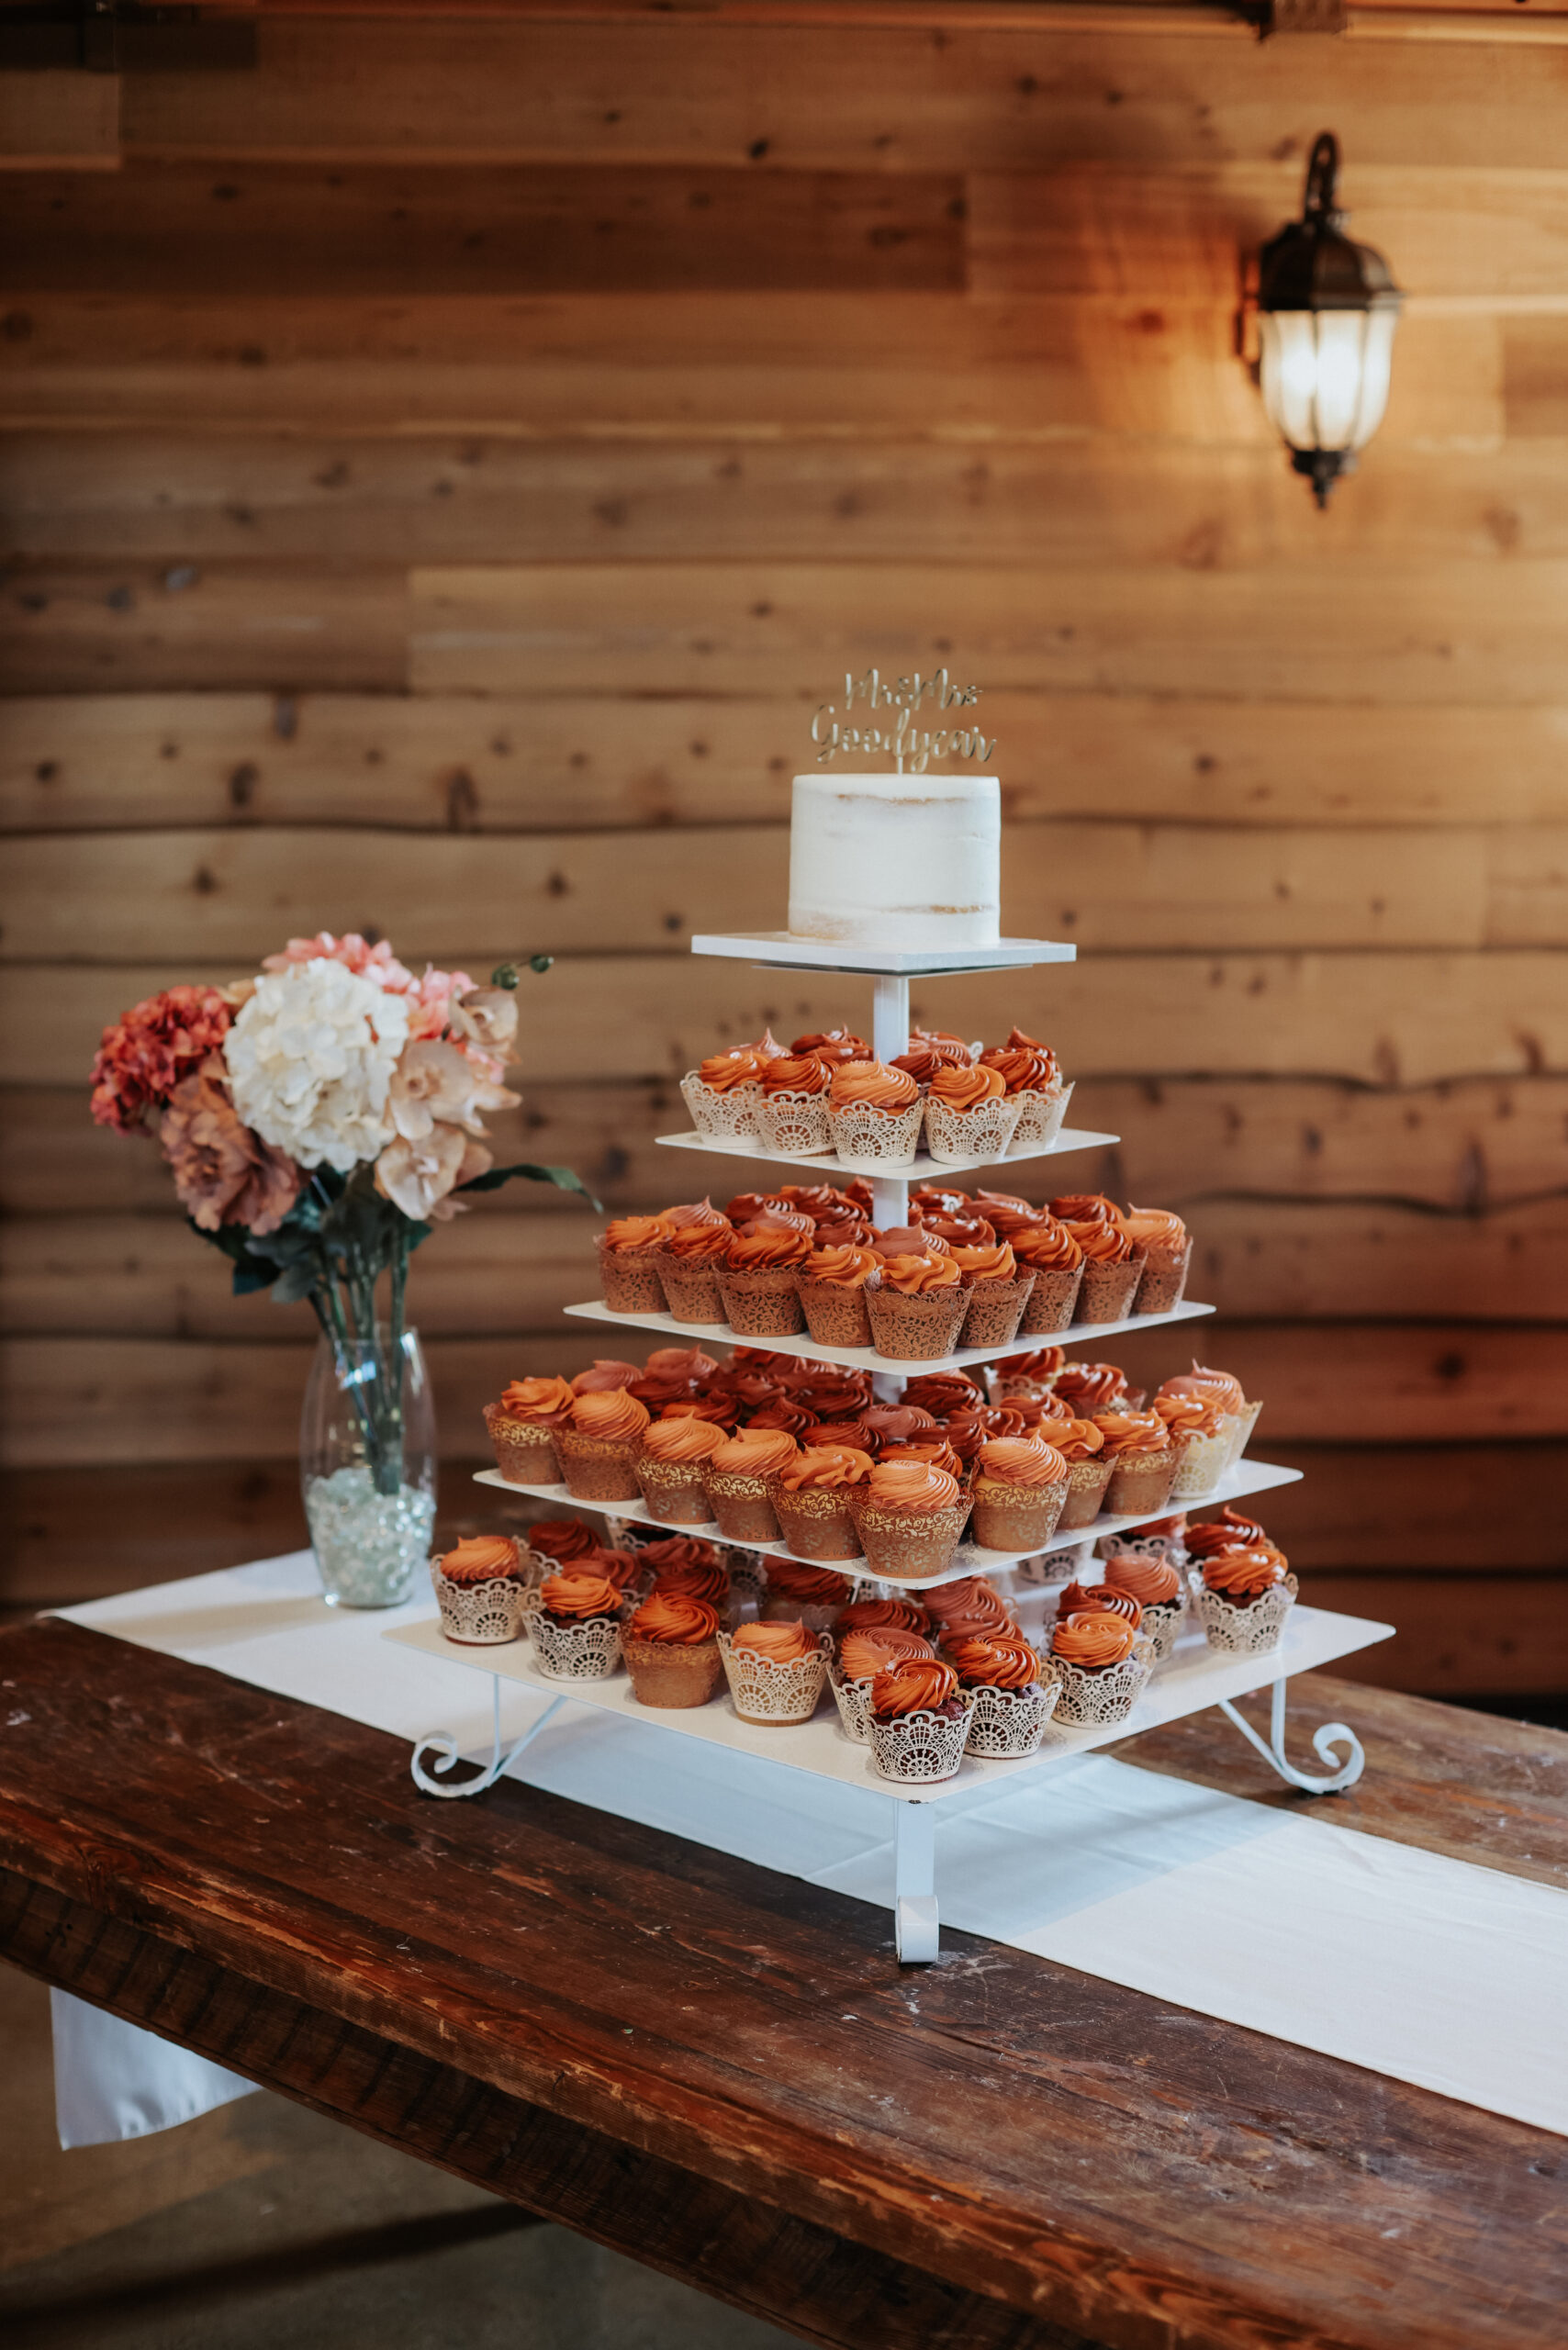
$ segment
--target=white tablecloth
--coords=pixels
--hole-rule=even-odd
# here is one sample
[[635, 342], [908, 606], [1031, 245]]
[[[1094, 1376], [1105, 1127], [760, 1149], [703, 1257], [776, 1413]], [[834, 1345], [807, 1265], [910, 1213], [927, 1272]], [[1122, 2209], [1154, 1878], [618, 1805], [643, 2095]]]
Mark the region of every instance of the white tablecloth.
[[[1320, 1812], [1283, 1812], [1093, 1754], [1041, 1779], [1019, 1778], [937, 1828], [937, 1882], [945, 1921], [1200, 2011], [1559, 2132], [1568, 2133], [1568, 1893], [1329, 1824]], [[433, 1612], [426, 1597], [401, 1610], [363, 1614], [325, 1608], [308, 1551], [65, 1610], [72, 1619], [412, 1740], [449, 1729], [466, 1752], [488, 1752], [490, 1683], [483, 1674], [385, 1643], [384, 1630]], [[868, 1785], [863, 1792], [586, 1709], [566, 1708], [519, 1758], [519, 1778], [873, 1903], [891, 1900], [891, 1800]], [[241, 2092], [234, 2077], [154, 2038], [62, 1999], [56, 2069], [63, 2143], [77, 2144], [165, 2126]], [[503, 1684], [503, 1730], [514, 1737], [542, 1710], [544, 1700]]]

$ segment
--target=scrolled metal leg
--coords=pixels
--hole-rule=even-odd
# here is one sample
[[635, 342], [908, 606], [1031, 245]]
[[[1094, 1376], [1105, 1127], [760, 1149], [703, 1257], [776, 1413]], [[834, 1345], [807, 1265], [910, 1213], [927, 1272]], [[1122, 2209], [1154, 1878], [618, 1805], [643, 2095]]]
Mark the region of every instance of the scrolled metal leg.
[[932, 1964], [937, 1959], [939, 1947], [939, 1916], [935, 1886], [935, 1810], [929, 1806], [893, 1798], [895, 1808], [894, 1860], [895, 1863], [894, 1912], [897, 1957], [901, 1964]]
[[[446, 1799], [462, 1799], [482, 1794], [494, 1785], [567, 1700], [564, 1695], [556, 1697], [503, 1754], [500, 1733], [499, 1677], [492, 1674], [492, 1754], [489, 1763], [476, 1775], [456, 1785], [443, 1778], [462, 1758], [454, 1736], [443, 1730], [430, 1734], [416, 1744], [409, 1767], [416, 1785], [425, 1794]], [[423, 1767], [426, 1757], [432, 1758], [432, 1768], [441, 1777], [434, 1777]]]
[[1314, 1796], [1338, 1794], [1353, 1785], [1364, 1771], [1365, 1754], [1355, 1733], [1344, 1723], [1335, 1722], [1322, 1725], [1313, 1732], [1313, 1744], [1319, 1760], [1330, 1766], [1330, 1776], [1315, 1776], [1297, 1770], [1285, 1756], [1286, 1680], [1281, 1678], [1271, 1686], [1271, 1735], [1266, 1740], [1229, 1700], [1219, 1700], [1219, 1707], [1244, 1737], [1287, 1784]]

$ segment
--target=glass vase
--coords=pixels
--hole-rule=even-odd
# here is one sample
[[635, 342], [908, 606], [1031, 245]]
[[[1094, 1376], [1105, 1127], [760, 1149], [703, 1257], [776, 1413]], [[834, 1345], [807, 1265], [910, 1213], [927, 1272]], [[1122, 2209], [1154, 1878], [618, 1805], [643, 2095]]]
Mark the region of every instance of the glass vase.
[[319, 1337], [303, 1402], [300, 1448], [301, 1486], [315, 1555], [328, 1605], [367, 1608], [395, 1606], [409, 1597], [430, 1555], [436, 1505], [434, 1417], [427, 1370], [416, 1330], [404, 1330], [396, 1348], [386, 1326], [377, 1326], [375, 1340]]

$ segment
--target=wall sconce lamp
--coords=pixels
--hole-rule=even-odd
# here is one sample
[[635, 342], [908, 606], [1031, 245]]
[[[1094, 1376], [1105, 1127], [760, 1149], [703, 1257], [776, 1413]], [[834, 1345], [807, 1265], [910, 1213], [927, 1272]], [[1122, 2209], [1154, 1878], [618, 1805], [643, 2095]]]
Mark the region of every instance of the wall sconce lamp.
[[1310, 479], [1317, 508], [1326, 509], [1335, 481], [1356, 469], [1356, 454], [1376, 431], [1387, 404], [1394, 336], [1404, 297], [1381, 254], [1344, 234], [1345, 215], [1334, 207], [1339, 155], [1336, 137], [1325, 132], [1315, 142], [1306, 176], [1303, 218], [1289, 224], [1261, 248], [1257, 301], [1260, 340], [1260, 386], [1268, 416], [1293, 453], [1293, 469]]

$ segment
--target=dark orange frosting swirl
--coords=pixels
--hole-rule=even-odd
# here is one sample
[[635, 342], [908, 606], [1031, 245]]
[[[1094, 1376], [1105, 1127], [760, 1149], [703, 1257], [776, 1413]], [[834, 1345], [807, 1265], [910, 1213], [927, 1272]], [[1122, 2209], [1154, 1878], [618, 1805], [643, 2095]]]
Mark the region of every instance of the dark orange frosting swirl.
[[1156, 1394], [1151, 1407], [1174, 1437], [1186, 1435], [1213, 1437], [1220, 1433], [1224, 1418], [1216, 1406], [1194, 1397], [1170, 1395], [1161, 1393]]
[[1192, 1398], [1214, 1404], [1223, 1413], [1238, 1414], [1245, 1409], [1246, 1400], [1240, 1383], [1233, 1375], [1200, 1365], [1194, 1361], [1191, 1373], [1177, 1375], [1164, 1382], [1159, 1393], [1166, 1395]]
[[792, 1040], [790, 1050], [794, 1055], [810, 1055], [835, 1061], [849, 1059], [868, 1059], [872, 1049], [865, 1039], [846, 1028], [833, 1031], [810, 1033]]
[[1107, 1225], [1118, 1230], [1123, 1229], [1125, 1221], [1121, 1212], [1106, 1194], [1072, 1194], [1053, 1198], [1049, 1203], [1052, 1213], [1066, 1222], [1072, 1224], [1098, 1223]]
[[897, 1627], [883, 1627], [869, 1632], [853, 1631], [843, 1637], [839, 1650], [839, 1667], [844, 1678], [852, 1681], [870, 1680], [890, 1662], [896, 1659], [934, 1659], [935, 1652], [929, 1641], [921, 1635]]
[[784, 1665], [820, 1654], [816, 1637], [800, 1621], [769, 1621], [748, 1624], [735, 1631], [731, 1643], [733, 1651], [756, 1656], [772, 1664]]
[[1269, 1539], [1262, 1525], [1226, 1505], [1217, 1519], [1199, 1521], [1188, 1527], [1183, 1538], [1186, 1550], [1193, 1559], [1204, 1559], [1223, 1550], [1251, 1548], [1264, 1543]]
[[864, 1451], [840, 1444], [816, 1444], [804, 1450], [779, 1473], [779, 1483], [786, 1491], [834, 1490], [865, 1483], [872, 1465], [869, 1456]]
[[1025, 1091], [1046, 1091], [1059, 1081], [1059, 1069], [1054, 1052], [1014, 1027], [1004, 1045], [989, 1048], [980, 1056], [982, 1063], [998, 1070], [1003, 1077], [1009, 1094]]
[[1099, 1609], [1119, 1616], [1136, 1629], [1141, 1621], [1141, 1604], [1133, 1595], [1109, 1584], [1089, 1585], [1074, 1581], [1065, 1587], [1058, 1599], [1058, 1617]]
[[597, 1359], [590, 1367], [576, 1375], [570, 1382], [575, 1396], [591, 1393], [613, 1392], [634, 1384], [644, 1374], [638, 1366], [615, 1359]]
[[1142, 1607], [1168, 1604], [1179, 1597], [1181, 1583], [1177, 1570], [1167, 1561], [1113, 1559], [1104, 1563], [1104, 1578], [1106, 1585], [1131, 1597]]
[[980, 1385], [962, 1371], [923, 1373], [908, 1380], [902, 1393], [902, 1401], [932, 1412], [940, 1418], [955, 1412], [969, 1412], [983, 1408], [986, 1402]]
[[1115, 1365], [1068, 1361], [1055, 1373], [1050, 1390], [1058, 1405], [1064, 1406], [1078, 1416], [1091, 1416], [1116, 1409], [1128, 1391], [1126, 1374]]
[[539, 1377], [510, 1382], [499, 1399], [498, 1408], [507, 1418], [521, 1425], [549, 1427], [562, 1426], [569, 1415], [574, 1392], [569, 1382], [560, 1377]]
[[793, 1464], [799, 1454], [794, 1438], [783, 1430], [743, 1428], [727, 1438], [710, 1458], [711, 1468], [722, 1472], [756, 1477], [778, 1476]]
[[999, 1237], [1013, 1241], [1020, 1232], [1047, 1222], [1047, 1211], [1017, 1196], [982, 1189], [974, 1195], [973, 1206], [991, 1225]]
[[1136, 1636], [1134, 1626], [1118, 1616], [1100, 1609], [1089, 1612], [1078, 1612], [1058, 1621], [1051, 1640], [1051, 1654], [1087, 1672], [1102, 1671], [1121, 1662], [1131, 1653]]
[[1271, 1544], [1258, 1547], [1225, 1550], [1209, 1559], [1203, 1567], [1203, 1582], [1207, 1589], [1236, 1604], [1246, 1604], [1283, 1581], [1288, 1571], [1286, 1559]]
[[1036, 1225], [1024, 1227], [1014, 1234], [1013, 1246], [1019, 1261], [1035, 1270], [1074, 1270], [1083, 1259], [1083, 1250], [1069, 1226], [1052, 1216]]
[[910, 1598], [861, 1599], [846, 1607], [838, 1619], [837, 1631], [840, 1637], [849, 1631], [869, 1631], [895, 1628], [924, 1633], [928, 1629], [929, 1620], [924, 1608]]
[[454, 1549], [438, 1559], [437, 1564], [444, 1577], [454, 1584], [470, 1585], [507, 1577], [516, 1577], [521, 1572], [519, 1547], [515, 1539], [497, 1537], [474, 1537], [461, 1539]]
[[538, 1555], [565, 1562], [580, 1558], [599, 1548], [598, 1538], [585, 1522], [574, 1517], [537, 1520], [525, 1530], [529, 1548]]
[[902, 1256], [882, 1259], [877, 1278], [879, 1284], [904, 1295], [921, 1295], [961, 1285], [961, 1270], [953, 1258], [949, 1256]]
[[951, 1667], [935, 1659], [906, 1658], [888, 1663], [876, 1675], [871, 1685], [871, 1709], [879, 1719], [888, 1720], [906, 1717], [918, 1711], [935, 1709], [955, 1695], [958, 1680]]
[[723, 1561], [720, 1551], [713, 1544], [700, 1538], [682, 1535], [670, 1535], [642, 1545], [636, 1554], [644, 1567], [658, 1577], [677, 1576], [690, 1572], [723, 1569]]
[[1167, 1448], [1170, 1442], [1169, 1431], [1158, 1415], [1152, 1411], [1145, 1413], [1096, 1413], [1093, 1421], [1102, 1433], [1103, 1455], [1110, 1458], [1159, 1451]]
[[664, 1254], [680, 1264], [717, 1261], [724, 1259], [733, 1236], [728, 1220], [713, 1225], [703, 1224], [684, 1226], [669, 1233], [664, 1245]]
[[879, 1259], [870, 1248], [853, 1246], [818, 1248], [812, 1252], [802, 1269], [805, 1278], [847, 1288], [862, 1286], [876, 1269]]
[[697, 1646], [715, 1638], [719, 1626], [719, 1617], [713, 1606], [686, 1591], [657, 1585], [629, 1619], [624, 1628], [624, 1637], [672, 1645]]
[[803, 1265], [812, 1252], [812, 1239], [806, 1233], [791, 1227], [759, 1225], [749, 1233], [736, 1233], [730, 1241], [725, 1260], [730, 1270], [740, 1272], [786, 1270]]
[[981, 1577], [959, 1577], [927, 1591], [923, 1596], [928, 1614], [943, 1638], [949, 1639], [971, 1632], [1012, 1632], [1018, 1629], [1012, 1613], [995, 1589]]
[[1180, 1254], [1187, 1245], [1187, 1229], [1182, 1220], [1170, 1211], [1159, 1209], [1140, 1209], [1130, 1205], [1123, 1221], [1126, 1230], [1136, 1244], [1163, 1253]]
[[761, 1081], [765, 1096], [788, 1092], [818, 1096], [831, 1086], [831, 1065], [816, 1055], [797, 1055], [790, 1054], [769, 1062], [763, 1069]]
[[1004, 1241], [991, 1246], [956, 1247], [952, 1252], [952, 1261], [958, 1265], [961, 1274], [975, 1283], [996, 1281], [1009, 1283], [1017, 1278], [1018, 1265], [1013, 1247]]
[[696, 1463], [709, 1457], [724, 1439], [723, 1431], [712, 1423], [689, 1414], [671, 1418], [661, 1418], [645, 1430], [643, 1440], [643, 1456], [655, 1462], [673, 1465]]
[[1114, 1225], [1097, 1222], [1078, 1222], [1064, 1218], [1066, 1229], [1080, 1247], [1084, 1261], [1109, 1264], [1125, 1263], [1133, 1256], [1135, 1245], [1126, 1234]]
[[662, 1248], [668, 1237], [671, 1227], [662, 1214], [650, 1216], [633, 1215], [613, 1220], [600, 1236], [603, 1246], [613, 1253], [648, 1253]]
[[804, 1606], [838, 1606], [847, 1602], [851, 1586], [845, 1575], [802, 1561], [770, 1554], [766, 1570], [769, 1594]]
[[1006, 1486], [1027, 1488], [1043, 1487], [1062, 1482], [1068, 1474], [1068, 1462], [1060, 1451], [1034, 1437], [1004, 1438], [993, 1438], [982, 1447], [979, 1455], [980, 1473], [984, 1479]]
[[642, 1437], [651, 1425], [651, 1417], [646, 1406], [622, 1388], [607, 1392], [591, 1392], [577, 1394], [571, 1413], [573, 1428], [582, 1435], [612, 1443], [630, 1443]]
[[1021, 1634], [974, 1634], [947, 1640], [942, 1652], [954, 1668], [961, 1684], [967, 1686], [985, 1685], [1008, 1689], [1025, 1688], [1038, 1679], [1039, 1661], [1033, 1648]]
[[911, 1075], [873, 1059], [841, 1063], [833, 1073], [831, 1099], [834, 1107], [863, 1105], [877, 1108], [891, 1113], [902, 1112], [918, 1100], [918, 1087]]
[[905, 1457], [881, 1460], [873, 1466], [865, 1489], [868, 1503], [902, 1515], [926, 1516], [957, 1504], [961, 1491], [957, 1477], [924, 1460]]
[[710, 1057], [700, 1063], [697, 1073], [700, 1082], [713, 1091], [726, 1093], [745, 1084], [758, 1081], [772, 1054], [765, 1054], [756, 1046], [746, 1046]]
[[565, 1622], [592, 1620], [614, 1616], [622, 1604], [622, 1594], [616, 1583], [605, 1574], [572, 1568], [547, 1578], [541, 1586], [540, 1598], [543, 1610], [554, 1619]]
[[987, 1101], [1002, 1098], [1006, 1091], [1005, 1080], [997, 1069], [979, 1064], [948, 1064], [939, 1067], [930, 1082], [930, 1098], [958, 1113], [972, 1110]]
[[1066, 1350], [1058, 1346], [1048, 1346], [1032, 1352], [1006, 1357], [995, 1366], [995, 1374], [999, 1386], [1017, 1382], [1040, 1384], [1052, 1381], [1067, 1365]]

